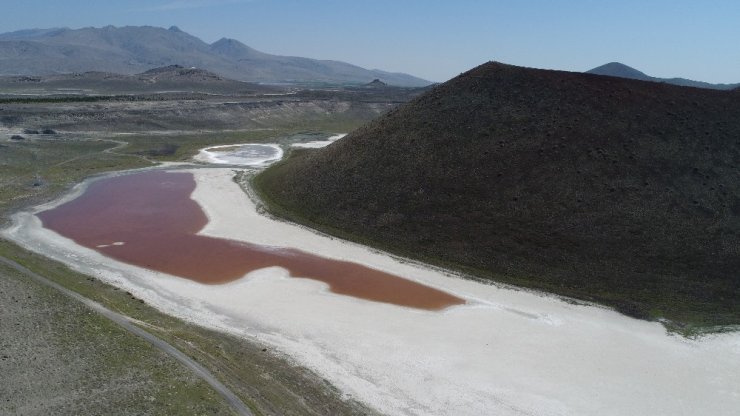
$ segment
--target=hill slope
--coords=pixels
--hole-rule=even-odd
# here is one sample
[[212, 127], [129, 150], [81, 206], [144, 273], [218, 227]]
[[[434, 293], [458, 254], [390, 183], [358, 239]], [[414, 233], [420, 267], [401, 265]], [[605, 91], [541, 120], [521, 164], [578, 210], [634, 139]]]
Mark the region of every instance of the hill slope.
[[633, 79], [666, 83], [675, 85], [686, 86], [701, 88], [728, 90], [740, 87], [740, 83], [732, 84], [713, 84], [705, 82], [691, 80], [683, 78], [659, 78], [650, 76], [633, 68], [618, 62], [612, 62], [607, 64], [594, 68], [586, 72], [587, 73]]
[[426, 86], [430, 82], [405, 74], [366, 69], [342, 62], [272, 55], [257, 51], [233, 39], [225, 39], [209, 44], [174, 27], [167, 29], [146, 26], [138, 27], [120, 27], [108, 26], [103, 28], [63, 29], [35, 29], [0, 34], [0, 74], [11, 75], [46, 75], [50, 74], [95, 71], [131, 74], [142, 72], [152, 68], [173, 65], [202, 68], [236, 80], [255, 82], [295, 82], [366, 83], [378, 77], [391, 85], [406, 86]]
[[701, 325], [740, 323], [740, 148], [740, 94], [584, 74], [521, 68], [490, 62], [453, 79], [355, 131], [324, 149], [297, 155], [257, 176], [256, 185], [267, 201], [295, 220], [406, 255], [470, 272], [478, 276], [609, 304], [630, 315], [646, 318], [666, 317], [679, 322]]
[[284, 89], [276, 87], [227, 79], [205, 70], [173, 65], [149, 70], [140, 74], [128, 75], [103, 72], [92, 72], [39, 76], [0, 76], [0, 94], [45, 95], [136, 94], [141, 93], [177, 92], [223, 94], [268, 93], [280, 92]]

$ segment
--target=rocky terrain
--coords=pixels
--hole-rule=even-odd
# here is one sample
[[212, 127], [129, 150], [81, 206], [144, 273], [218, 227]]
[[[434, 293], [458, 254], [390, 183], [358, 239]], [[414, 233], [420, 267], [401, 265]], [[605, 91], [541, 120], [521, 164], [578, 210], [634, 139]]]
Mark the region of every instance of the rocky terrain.
[[210, 99], [178, 100], [152, 100], [84, 103], [4, 104], [0, 113], [0, 122], [7, 129], [15, 130], [27, 126], [34, 128], [52, 128], [64, 131], [124, 131], [131, 132], [242, 129], [271, 128], [271, 123], [290, 124], [306, 120], [326, 118], [327, 114], [334, 114], [367, 112], [377, 115], [389, 109], [389, 105], [382, 103], [361, 103], [322, 101], [280, 100], [274, 99], [260, 100], [247, 99], [235, 101], [227, 99]]
[[223, 95], [188, 93], [172, 93], [116, 96], [80, 96], [70, 97], [0, 98], [0, 134], [25, 134], [26, 130], [41, 132], [44, 128], [56, 131], [97, 132], [204, 131], [259, 129], [273, 129], [278, 127], [297, 126], [328, 120], [332, 121], [361, 119], [368, 120], [419, 94], [420, 90], [391, 88], [380, 90], [349, 89], [334, 91], [315, 90], [273, 94], [235, 94]]
[[740, 96], [735, 92], [700, 89], [597, 75], [521, 68], [497, 63], [488, 63], [467, 72], [376, 119], [322, 150], [300, 153], [262, 173], [255, 182], [277, 213], [326, 231], [485, 278], [610, 305], [633, 317], [671, 320], [677, 327], [740, 324], [740, 276], [740, 140]]

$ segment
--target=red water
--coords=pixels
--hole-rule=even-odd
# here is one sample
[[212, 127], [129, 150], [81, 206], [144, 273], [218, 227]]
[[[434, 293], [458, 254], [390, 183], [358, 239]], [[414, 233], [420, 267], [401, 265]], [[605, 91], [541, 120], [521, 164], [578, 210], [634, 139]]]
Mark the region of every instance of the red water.
[[232, 240], [196, 235], [207, 224], [207, 218], [198, 204], [189, 197], [195, 188], [194, 175], [184, 172], [149, 171], [94, 181], [80, 197], [38, 215], [45, 227], [73, 240], [80, 245], [96, 250], [110, 257], [127, 263], [209, 284], [226, 283], [240, 278], [250, 271], [277, 265], [288, 270], [293, 277], [309, 278], [327, 283], [332, 292], [364, 299], [429, 310], [438, 310], [452, 305], [463, 304], [464, 300], [439, 290], [387, 273], [350, 262], [327, 259], [294, 249], [268, 247]]

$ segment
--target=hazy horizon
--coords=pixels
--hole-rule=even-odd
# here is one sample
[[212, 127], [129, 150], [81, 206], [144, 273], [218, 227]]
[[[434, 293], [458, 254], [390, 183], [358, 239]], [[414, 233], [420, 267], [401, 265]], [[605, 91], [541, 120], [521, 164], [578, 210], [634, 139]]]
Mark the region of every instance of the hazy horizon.
[[113, 4], [63, 0], [51, 3], [41, 0], [30, 0], [4, 6], [5, 12], [0, 18], [0, 32], [37, 28], [67, 27], [71, 28], [115, 26], [174, 26], [209, 43], [226, 36], [266, 53], [343, 61], [367, 68], [407, 73], [432, 81], [444, 81], [489, 60], [537, 68], [584, 71], [616, 60], [655, 77], [680, 77], [714, 83], [740, 83], [740, 54], [734, 46], [734, 40], [740, 38], [740, 29], [732, 17], [740, 15], [740, 3], [725, 0], [706, 5], [688, 1], [657, 1], [646, 4], [632, 0], [606, 5], [580, 0], [557, 5], [544, 0], [532, 0], [515, 3], [468, 1], [453, 2], [412, 0], [400, 2], [383, 0], [367, 3], [327, 0], [308, 2], [293, 0], [132, 0]]

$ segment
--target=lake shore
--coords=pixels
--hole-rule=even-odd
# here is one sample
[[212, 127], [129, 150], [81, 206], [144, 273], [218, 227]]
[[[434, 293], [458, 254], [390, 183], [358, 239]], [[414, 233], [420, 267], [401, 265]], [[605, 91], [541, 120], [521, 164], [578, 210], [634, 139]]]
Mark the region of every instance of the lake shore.
[[18, 213], [4, 235], [29, 248], [124, 289], [167, 313], [210, 327], [269, 343], [301, 364], [322, 375], [348, 395], [388, 414], [553, 414], [732, 414], [740, 405], [740, 334], [711, 335], [696, 341], [668, 335], [660, 324], [631, 319], [605, 308], [574, 305], [554, 297], [466, 280], [274, 219], [259, 213], [254, 201], [233, 180], [233, 169], [192, 169], [198, 186], [192, 196], [210, 219], [200, 234], [272, 246], [291, 247], [338, 260], [349, 260], [429, 285], [466, 299], [469, 303], [439, 312], [422, 311], [332, 294], [322, 282], [291, 278], [284, 269], [268, 268], [250, 273], [246, 278], [222, 285], [205, 285], [117, 262], [76, 244], [42, 227], [32, 212]]

